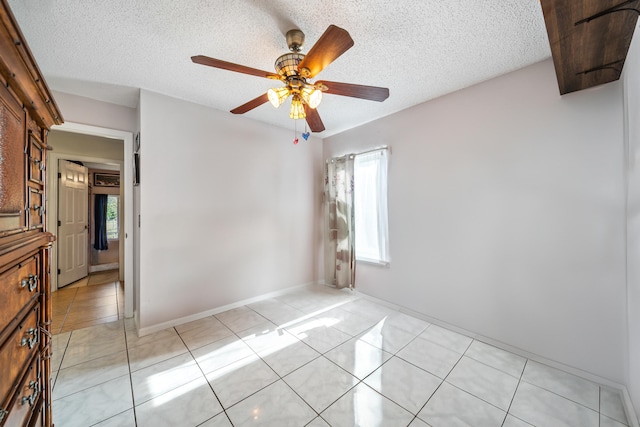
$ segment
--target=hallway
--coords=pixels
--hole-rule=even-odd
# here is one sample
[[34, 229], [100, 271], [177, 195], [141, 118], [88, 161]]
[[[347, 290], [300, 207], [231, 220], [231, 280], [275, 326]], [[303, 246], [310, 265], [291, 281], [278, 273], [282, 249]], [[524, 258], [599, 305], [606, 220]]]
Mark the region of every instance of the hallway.
[[52, 294], [52, 334], [57, 334], [113, 321], [124, 318], [124, 283], [118, 280], [118, 270], [93, 273], [86, 277], [53, 293]]

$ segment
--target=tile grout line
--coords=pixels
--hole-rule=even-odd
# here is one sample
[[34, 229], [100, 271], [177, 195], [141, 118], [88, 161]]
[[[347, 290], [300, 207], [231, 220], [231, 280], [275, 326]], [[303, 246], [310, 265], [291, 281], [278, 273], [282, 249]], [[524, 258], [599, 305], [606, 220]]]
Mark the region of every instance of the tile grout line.
[[[61, 332], [66, 332], [64, 330], [65, 326], [71, 328], [70, 330], [81, 329], [109, 322], [100, 320], [106, 319], [114, 316], [106, 316], [98, 317], [90, 316], [91, 318], [83, 321], [68, 323], [70, 322], [69, 317], [74, 309], [74, 303], [81, 301], [76, 301], [80, 289], [89, 289], [88, 280], [86, 285], [77, 287], [75, 289], [74, 296], [68, 307], [67, 313], [60, 329]], [[103, 286], [111, 284], [114, 286], [114, 290], [116, 303], [116, 320], [120, 320], [118, 315], [119, 311], [117, 304], [117, 295], [116, 282], [110, 283], [99, 284], [95, 286]], [[87, 312], [92, 313], [93, 309], [98, 307], [86, 307], [82, 309], [78, 309], [82, 313]], [[86, 326], [82, 326], [78, 328], [74, 327], [77, 325], [82, 325], [88, 322], [93, 323]], [[101, 298], [106, 298], [104, 297], [99, 297], [95, 298], [86, 298], [89, 300]], [[112, 304], [108, 304], [100, 307], [108, 307]], [[110, 298], [110, 295], [106, 296]]]
[[[51, 393], [53, 396], [53, 388], [55, 388], [55, 385], [57, 381], [57, 378], [60, 372], [63, 361], [71, 339], [72, 332], [69, 332], [69, 337], [63, 351], [62, 350], [62, 355], [60, 359], [60, 365], [59, 365], [57, 370], [56, 371], [56, 378], [54, 381], [53, 387], [51, 389]], [[51, 403], [52, 405], [53, 403], [53, 398]]]
[[[222, 413], [224, 413], [227, 419], [233, 427], [234, 425], [227, 413], [227, 408], [225, 408], [217, 394], [213, 388], [213, 385], [209, 381], [206, 374], [198, 362], [191, 349], [186, 343], [181, 335], [175, 327], [173, 327], [174, 330], [193, 359], [198, 368], [202, 374], [204, 378], [219, 404], [222, 409]], [[208, 419], [203, 422], [203, 423], [208, 421], [218, 416], [221, 413], [219, 413]], [[228, 329], [228, 327], [218, 319], [216, 318], [224, 326]], [[215, 318], [215, 315], [210, 316]], [[229, 329], [232, 333], [234, 332]], [[210, 343], [205, 345], [212, 344]]]
[[127, 358], [127, 365], [129, 373], [129, 377], [131, 394], [132, 404], [132, 408], [134, 420], [134, 427], [137, 427], [136, 403], [133, 388], [132, 373], [130, 364], [129, 347], [127, 337], [127, 329], [125, 319], [122, 320], [124, 332], [125, 347]]
[[[252, 327], [236, 332], [232, 330], [220, 319], [219, 319], [214, 315], [212, 316], [222, 323], [226, 327], [258, 357], [269, 369], [271, 369], [278, 378], [279, 379], [263, 387], [230, 406], [228, 407], [230, 408], [238, 404], [261, 391], [281, 380], [290, 389], [306, 404], [316, 413], [316, 416], [320, 416], [315, 409], [294, 390], [289, 385], [261, 356], [237, 334], [250, 329]], [[245, 307], [262, 317], [269, 322], [272, 323], [268, 318], [247, 305], [242, 307]], [[230, 422], [232, 422], [226, 411], [229, 408], [225, 408], [220, 402]], [[287, 333], [300, 341], [297, 337], [282, 328]], [[274, 324], [276, 329], [281, 327]]]
[[[521, 381], [532, 386], [545, 391], [580, 406], [599, 415], [600, 414], [599, 410], [596, 410], [580, 402], [578, 402], [566, 396], [537, 384], [522, 379]], [[589, 381], [599, 388], [601, 388], [599, 384]], [[566, 372], [561, 370], [561, 372], [568, 373]]]
[[[429, 324], [423, 329], [412, 339], [406, 344], [401, 349], [394, 353], [387, 352], [392, 356], [385, 361], [378, 367], [368, 374], [362, 379], [360, 379], [333, 361], [326, 356], [327, 353], [337, 348], [347, 342], [355, 338], [359, 339], [365, 333], [375, 327], [375, 323], [361, 332], [355, 335], [350, 334], [335, 328], [333, 328], [351, 337], [347, 341], [342, 342], [322, 353], [312, 347], [308, 344], [301, 340], [298, 341], [305, 344], [320, 354], [320, 357], [324, 357], [324, 359], [330, 362], [338, 368], [346, 372], [357, 380], [357, 383], [355, 384], [338, 397], [338, 398], [329, 404], [322, 412], [326, 411], [330, 407], [348, 393], [361, 384], [370, 388], [364, 381], [367, 378], [380, 368], [395, 356], [400, 350], [408, 345], [415, 339], [432, 324], [425, 322]], [[315, 410], [312, 406], [289, 385], [283, 377], [280, 377], [286, 385], [308, 405], [317, 413], [317, 416], [326, 421], [319, 412]], [[371, 389], [376, 393], [387, 399], [391, 402], [397, 405], [406, 411], [410, 414], [414, 416], [411, 422], [417, 417], [401, 405], [396, 402], [395, 401], [374, 389]], [[288, 375], [298, 370], [312, 362], [318, 359], [317, 357], [295, 369], [287, 374]], [[347, 313], [359, 315], [361, 314], [352, 312], [346, 310], [342, 310]], [[386, 351], [372, 344], [368, 344], [373, 347], [377, 348], [382, 351]], [[354, 299], [347, 302], [352, 302], [358, 299]], [[422, 368], [417, 367], [418, 369], [422, 369], [424, 371]], [[339, 306], [336, 308], [340, 308]]]
[[[411, 422], [417, 417], [403, 406], [381, 393], [371, 387], [364, 381], [375, 372], [387, 363], [398, 354], [394, 353], [386, 352], [392, 356], [380, 364], [378, 367], [361, 379], [345, 369], [330, 359], [326, 355], [327, 353], [334, 350], [349, 341], [355, 338], [358, 339], [368, 331], [375, 327], [376, 323], [374, 324], [358, 334], [353, 336], [347, 340], [333, 347], [325, 352], [320, 354], [320, 357], [323, 357], [327, 360], [332, 363], [340, 369], [346, 372], [358, 380], [358, 382], [346, 391], [322, 411], [325, 411], [353, 389], [362, 384], [367, 387], [371, 388], [375, 392], [406, 411], [414, 417]], [[417, 335], [404, 346], [401, 349], [405, 347], [416, 338], [420, 334], [430, 326], [429, 324]], [[381, 351], [387, 352], [385, 350], [365, 341], [364, 342]], [[342, 310], [348, 313], [359, 315], [358, 313], [354, 313], [346, 310]], [[348, 301], [351, 302], [358, 300], [359, 298]], [[326, 421], [319, 412], [319, 416]], [[348, 335], [350, 334], [343, 332]]]
[[74, 301], [77, 295], [77, 289], [76, 287], [74, 293], [73, 291], [73, 296], [67, 307], [64, 317], [61, 324], [60, 325], [60, 333], [62, 333], [64, 328], [64, 325], [69, 314]]
[[[227, 408], [223, 405], [220, 399], [214, 389], [212, 384], [211, 384], [207, 378], [207, 376], [204, 372], [202, 368], [195, 357], [191, 352], [191, 351], [187, 346], [187, 348], [194, 359], [194, 360], [198, 366], [198, 367], [202, 373], [206, 381], [213, 393], [219, 404], [222, 409], [222, 413], [224, 413], [227, 420], [228, 420], [232, 427], [234, 426], [234, 424], [229, 415], [227, 412]], [[214, 418], [220, 414], [216, 414], [213, 418]], [[180, 338], [182, 339], [181, 335]], [[180, 335], [179, 332], [178, 335]], [[186, 342], [185, 345], [186, 347]]]
[[[459, 363], [463, 359], [464, 355], [471, 345], [475, 339], [472, 339], [465, 350], [460, 356], [460, 357], [442, 380], [441, 382], [424, 404], [419, 409], [416, 414], [416, 418], [418, 418], [418, 415], [426, 406], [436, 394], [441, 387], [446, 381], [446, 379]], [[490, 403], [485, 401], [477, 396], [473, 395], [473, 394], [459, 388], [452, 384], [446, 383], [464, 392], [485, 402], [490, 405], [495, 406]], [[429, 371], [426, 370], [417, 366], [416, 367], [430, 373]], [[436, 374], [431, 373], [433, 375], [439, 378]], [[440, 345], [435, 343], [433, 344]], [[447, 348], [442, 346], [440, 347]], [[433, 341], [427, 340], [431, 342]], [[406, 361], [409, 363], [411, 362]], [[505, 417], [506, 419], [506, 414]]]
[[[522, 379], [525, 370], [530, 359], [526, 358], [525, 363], [522, 369], [518, 383], [512, 397], [508, 407], [507, 410], [507, 416], [509, 415], [513, 416], [510, 411], [512, 405], [521, 383], [522, 383]], [[506, 422], [506, 415], [503, 423]], [[520, 419], [518, 418], [514, 416], [516, 419]], [[521, 420], [525, 422], [527, 421]]]
[[[471, 359], [476, 362], [485, 366], [496, 370], [500, 372], [510, 376], [514, 378], [520, 379], [522, 375], [522, 371], [519, 376], [516, 376], [511, 373], [506, 371], [502, 369], [491, 365], [487, 363], [472, 356], [467, 355], [466, 353], [467, 349], [464, 354], [467, 358]], [[498, 350], [507, 352], [506, 351], [482, 342], [476, 339], [473, 339], [474, 342], [478, 342], [483, 344], [488, 345]], [[528, 359], [521, 356], [517, 356], [525, 360], [525, 364]], [[512, 354], [514, 353], [509, 353]]]
[[[87, 388], [78, 390], [70, 394], [61, 397], [56, 400], [61, 400], [69, 397], [73, 395], [82, 393], [87, 390], [91, 388], [99, 386], [107, 382], [111, 381], [115, 379], [124, 377], [124, 374], [115, 378], [110, 379], [94, 385]], [[79, 362], [73, 365], [71, 365], [65, 368], [60, 368], [57, 372], [67, 369], [72, 369], [81, 364], [88, 363], [103, 357], [107, 357], [113, 353], [86, 360], [83, 362]], [[66, 345], [64, 353], [60, 362], [61, 367], [66, 356], [67, 351], [71, 346], [71, 339], [76, 331], [68, 331], [63, 333], [69, 333], [69, 338]], [[115, 414], [104, 419], [96, 421], [93, 425], [95, 425], [121, 414], [122, 413]], [[125, 340], [125, 347], [126, 345], [126, 337], [123, 330], [123, 337]], [[98, 324], [93, 326], [99, 326]]]
[[[329, 404], [322, 412], [323, 412], [348, 393], [360, 384], [364, 382], [325, 356], [326, 353], [345, 343], [341, 343], [322, 353], [305, 343], [296, 336], [278, 325], [275, 325], [276, 329], [281, 328], [286, 333], [287, 333], [314, 350], [319, 353], [319, 356], [304, 364], [285, 375], [287, 376], [321, 357], [328, 361], [355, 378], [358, 382], [351, 387]], [[251, 346], [248, 346], [260, 360], [262, 360], [290, 390], [300, 398], [316, 415], [308, 424], [318, 417], [327, 422], [321, 415], [321, 412], [319, 412], [294, 389], [289, 385], [287, 381], [274, 370]], [[234, 406], [278, 381], [277, 380], [246, 397], [232, 406]], [[250, 307], [245, 305], [248, 308], [267, 320], [268, 322], [273, 323], [266, 317]], [[244, 342], [240, 336], [236, 332], [232, 331], [240, 340]], [[356, 337], [346, 333], [344, 334], [351, 336], [346, 342]], [[250, 327], [244, 330], [252, 329]]]
[[[428, 371], [420, 367], [415, 365], [399, 356], [398, 357], [398, 353], [408, 346], [417, 339], [418, 339], [421, 334], [429, 328], [432, 324], [425, 321], [427, 324], [427, 326], [421, 330], [408, 342], [394, 353], [387, 352], [392, 356], [385, 361], [377, 368], [367, 375], [361, 382], [368, 386], [364, 381], [375, 372], [386, 364], [395, 357], [412, 366], [437, 378], [440, 378]], [[443, 379], [436, 389], [429, 398], [416, 412], [416, 414], [414, 414], [402, 405], [389, 397], [380, 392], [372, 388], [376, 392], [385, 398], [394, 403], [412, 415], [413, 417], [409, 424], [410, 425], [417, 418], [417, 415], [427, 403], [440, 386], [444, 381]], [[386, 351], [379, 347], [374, 346], [382, 351]]]

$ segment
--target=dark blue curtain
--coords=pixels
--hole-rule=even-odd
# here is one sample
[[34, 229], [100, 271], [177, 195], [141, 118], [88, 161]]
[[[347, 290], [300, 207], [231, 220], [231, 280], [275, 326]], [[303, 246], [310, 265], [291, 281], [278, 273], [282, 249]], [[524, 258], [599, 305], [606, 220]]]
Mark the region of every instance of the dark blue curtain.
[[106, 223], [107, 219], [107, 205], [108, 195], [104, 194], [95, 194], [94, 222], [95, 226], [94, 247], [97, 250], [107, 250], [108, 248]]

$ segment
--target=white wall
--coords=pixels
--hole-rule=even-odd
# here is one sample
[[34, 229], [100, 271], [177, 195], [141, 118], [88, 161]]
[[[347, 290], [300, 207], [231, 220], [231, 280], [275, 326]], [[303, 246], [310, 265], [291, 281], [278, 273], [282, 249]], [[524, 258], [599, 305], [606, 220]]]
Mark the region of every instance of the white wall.
[[404, 111], [325, 140], [324, 158], [386, 144], [391, 146], [389, 189], [391, 267], [387, 269], [358, 263], [356, 285], [360, 291], [520, 349], [619, 383], [625, 383], [626, 325], [625, 254], [625, 199], [623, 161], [622, 86], [620, 82], [560, 97], [552, 62], [548, 60]]
[[137, 116], [136, 109], [124, 106], [113, 104], [79, 96], [61, 92], [53, 91], [53, 96], [59, 106], [65, 122], [70, 122], [126, 131], [134, 132], [138, 129], [137, 124]]
[[124, 160], [123, 141], [96, 136], [54, 130], [49, 132], [47, 143], [53, 147], [54, 152], [59, 153], [67, 153], [105, 159]]
[[321, 141], [313, 138], [294, 147], [290, 130], [276, 128], [255, 121], [143, 90], [140, 99], [141, 162], [140, 207], [141, 218], [140, 239], [140, 328], [148, 328], [263, 294], [316, 281], [320, 187], [322, 160]]
[[637, 35], [633, 40], [625, 64], [623, 80], [625, 91], [626, 135], [628, 143], [627, 169], [628, 173], [627, 226], [627, 279], [628, 313], [629, 365], [628, 388], [637, 414], [640, 410], [640, 83], [637, 78], [640, 71], [640, 42]]
[[[119, 156], [123, 156], [123, 161], [120, 166], [124, 184], [121, 188], [124, 202], [124, 223], [125, 235], [133, 236], [133, 213], [131, 208], [134, 204], [131, 175], [132, 155], [132, 134], [138, 130], [138, 113], [137, 109], [104, 102], [60, 92], [54, 92], [54, 96], [65, 120], [64, 125], [53, 127], [66, 132], [79, 133], [111, 138], [115, 141], [122, 141], [124, 149]], [[121, 271], [121, 279], [125, 279], [125, 316], [129, 317], [133, 315], [133, 310], [138, 304], [134, 299], [134, 289], [137, 283], [134, 279], [134, 261], [127, 255], [120, 259]], [[128, 238], [121, 244], [121, 255], [133, 253], [133, 240]], [[52, 186], [55, 194], [55, 177], [49, 177], [48, 186]], [[91, 161], [100, 162], [105, 159], [98, 158]], [[54, 154], [49, 156], [49, 161], [56, 155], [54, 150]], [[87, 151], [87, 155], [91, 157], [91, 152]], [[53, 258], [56, 250], [54, 244]], [[55, 277], [53, 281], [55, 287]]]

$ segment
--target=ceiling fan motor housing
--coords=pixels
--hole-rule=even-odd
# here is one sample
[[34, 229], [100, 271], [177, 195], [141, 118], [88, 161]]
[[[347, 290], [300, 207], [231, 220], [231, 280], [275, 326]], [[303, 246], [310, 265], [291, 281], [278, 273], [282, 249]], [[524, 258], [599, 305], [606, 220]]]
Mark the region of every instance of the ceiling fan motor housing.
[[286, 34], [286, 39], [288, 47], [291, 52], [299, 52], [304, 43], [305, 35], [301, 30], [297, 29], [291, 29]]

